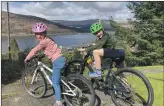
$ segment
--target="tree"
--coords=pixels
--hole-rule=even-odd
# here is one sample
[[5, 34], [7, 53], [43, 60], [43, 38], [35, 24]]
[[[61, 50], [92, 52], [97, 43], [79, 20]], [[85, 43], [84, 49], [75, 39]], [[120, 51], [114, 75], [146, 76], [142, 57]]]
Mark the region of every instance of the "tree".
[[164, 10], [163, 8], [164, 2], [131, 2], [128, 4], [128, 8], [134, 13], [134, 17], [137, 20], [133, 21], [134, 29], [134, 31], [137, 36], [138, 39], [137, 39], [136, 43], [138, 47], [138, 53], [136, 53], [136, 56], [145, 62], [144, 66], [145, 65], [162, 64], [163, 60], [164, 46]]
[[122, 27], [122, 26], [112, 19], [108, 20], [110, 21], [111, 25], [115, 31], [115, 35], [117, 40], [116, 48], [123, 48], [125, 50], [126, 54], [126, 59], [125, 61], [127, 66], [131, 66], [140, 65], [135, 62], [138, 61], [140, 62], [140, 60], [138, 60], [138, 59], [135, 55], [136, 49], [135, 44], [136, 46], [137, 37], [134, 32], [133, 28], [126, 28]]

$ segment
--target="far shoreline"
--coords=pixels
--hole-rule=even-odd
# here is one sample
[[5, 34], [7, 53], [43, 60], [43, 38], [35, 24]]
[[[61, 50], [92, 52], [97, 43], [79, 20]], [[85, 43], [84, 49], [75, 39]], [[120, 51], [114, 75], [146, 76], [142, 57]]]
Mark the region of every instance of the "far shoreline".
[[[87, 32], [83, 32], [85, 33], [59, 33], [51, 34], [46, 34], [49, 36], [65, 36], [69, 35], [82, 34], [87, 33], [85, 34], [90, 34]], [[34, 36], [34, 34], [10, 34], [10, 37], [27, 37]], [[8, 37], [8, 34], [1, 34], [1, 37]]]

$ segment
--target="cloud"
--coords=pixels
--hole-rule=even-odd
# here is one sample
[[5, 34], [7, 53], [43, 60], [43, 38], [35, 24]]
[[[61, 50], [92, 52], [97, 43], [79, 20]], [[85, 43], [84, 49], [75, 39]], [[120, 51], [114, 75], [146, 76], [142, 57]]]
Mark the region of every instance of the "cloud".
[[[21, 6], [15, 6], [17, 5], [15, 4], [19, 2], [15, 2], [15, 3], [11, 3], [10, 9], [11, 8], [11, 12], [19, 14], [31, 15], [40, 17], [45, 18], [51, 20], [76, 20], [95, 19], [102, 17], [100, 18], [108, 19], [109, 16], [113, 16], [114, 19], [119, 20], [125, 20], [128, 18], [132, 18], [133, 14], [130, 11], [126, 6], [127, 2], [30, 2], [22, 3], [22, 5], [19, 1], [20, 4], [19, 5]], [[2, 3], [2, 10], [4, 9], [5, 5], [5, 4]]]

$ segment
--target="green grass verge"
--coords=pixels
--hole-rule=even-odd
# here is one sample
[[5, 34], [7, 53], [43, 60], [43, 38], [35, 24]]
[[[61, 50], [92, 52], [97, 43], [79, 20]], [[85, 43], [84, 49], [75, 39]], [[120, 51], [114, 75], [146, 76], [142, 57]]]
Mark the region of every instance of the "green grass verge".
[[[164, 87], [163, 89], [164, 85], [164, 81], [162, 81], [158, 80], [159, 78], [160, 79], [164, 80], [164, 76], [163, 78], [164, 72], [161, 72], [159, 73], [146, 74], [146, 75], [148, 78], [153, 88], [154, 92], [154, 102], [153, 106], [164, 106]], [[153, 78], [157, 78], [157, 79], [156, 81], [156, 79], [151, 79]]]
[[[148, 79], [150, 82], [153, 88], [154, 92], [154, 101], [153, 106], [164, 106], [164, 87], [163, 89], [164, 85], [163, 86], [164, 82], [164, 77], [163, 79], [164, 72], [159, 72], [161, 73], [147, 73], [145, 74]], [[145, 98], [143, 99], [147, 99], [147, 94], [149, 94], [145, 91], [147, 91], [145, 87], [144, 83], [142, 83], [140, 79], [133, 77], [134, 78], [129, 80], [133, 82], [131, 83], [135, 89], [135, 91], [141, 95], [143, 97]]]
[[141, 67], [133, 67], [133, 69], [138, 70], [152, 70], [163, 69], [163, 66], [143, 66]]

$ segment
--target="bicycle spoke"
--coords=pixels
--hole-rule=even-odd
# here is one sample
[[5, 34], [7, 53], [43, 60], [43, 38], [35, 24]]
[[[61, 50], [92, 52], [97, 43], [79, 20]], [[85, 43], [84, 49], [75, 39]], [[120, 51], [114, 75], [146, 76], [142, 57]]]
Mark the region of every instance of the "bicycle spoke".
[[[42, 96], [45, 92], [45, 87], [44, 82], [40, 74], [41, 73], [37, 73], [35, 77], [33, 78], [34, 74], [34, 70], [33, 72], [27, 71], [24, 72], [24, 76], [23, 83], [24, 81], [24, 86], [27, 92], [32, 96], [38, 98]], [[32, 78], [33, 79], [33, 83], [30, 82], [32, 82]]]
[[[90, 103], [92, 99], [92, 94], [90, 90], [86, 84], [83, 80], [80, 79], [82, 78], [75, 77], [71, 77], [71, 79], [70, 77], [68, 81], [67, 79], [67, 83], [72, 90], [76, 95], [77, 96], [72, 96], [64, 95], [70, 103], [74, 106], [89, 106]], [[68, 89], [68, 87], [67, 87], [64, 88], [66, 92]]]
[[[133, 80], [135, 81], [130, 80], [132, 81], [128, 81], [129, 84], [133, 90], [133, 92], [135, 92], [134, 96], [135, 96], [136, 101], [140, 99], [143, 99], [140, 101], [144, 101], [148, 99], [148, 94], [147, 89], [145, 85], [141, 80], [140, 78], [133, 77]], [[136, 95], [137, 94], [139, 95]]]

